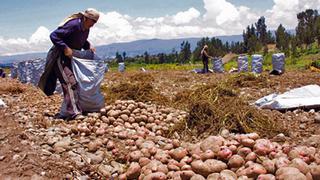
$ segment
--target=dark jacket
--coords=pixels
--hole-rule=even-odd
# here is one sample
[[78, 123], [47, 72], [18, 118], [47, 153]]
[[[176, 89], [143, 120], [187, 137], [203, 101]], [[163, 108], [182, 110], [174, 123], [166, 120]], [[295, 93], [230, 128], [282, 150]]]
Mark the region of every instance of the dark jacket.
[[61, 58], [65, 59], [64, 52], [65, 47], [69, 46], [69, 48], [78, 50], [85, 49], [89, 49], [91, 44], [87, 41], [89, 30], [84, 30], [82, 20], [81, 18], [77, 18], [69, 21], [62, 26], [59, 27], [54, 31], [50, 34], [50, 38], [54, 45], [49, 51], [47, 55], [45, 69], [42, 75], [38, 84], [39, 88], [48, 96], [53, 95], [54, 91], [55, 91], [57, 78], [53, 68], [57, 66], [57, 60]]

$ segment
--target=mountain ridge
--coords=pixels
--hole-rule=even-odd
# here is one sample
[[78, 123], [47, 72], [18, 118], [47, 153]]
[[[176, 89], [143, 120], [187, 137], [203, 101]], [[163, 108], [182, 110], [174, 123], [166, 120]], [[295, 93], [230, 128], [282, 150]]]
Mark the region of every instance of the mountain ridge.
[[[98, 56], [99, 56], [105, 59], [111, 58], [115, 57], [116, 52], [122, 53], [125, 52], [127, 57], [132, 57], [138, 55], [142, 55], [146, 50], [149, 54], [154, 55], [152, 54], [167, 53], [165, 54], [171, 53], [174, 48], [178, 52], [180, 49], [180, 44], [184, 41], [188, 41], [191, 46], [191, 50], [194, 50], [198, 41], [203, 38], [194, 37], [192, 38], [188, 38], [166, 39], [156, 39], [158, 38], [151, 39], [139, 40], [128, 42], [110, 43], [112, 44], [97, 46], [96, 48]], [[47, 53], [48, 52], [40, 52], [38, 53], [31, 53], [21, 54], [9, 56], [0, 56], [0, 65], [5, 66], [9, 66], [13, 63], [39, 58], [45, 58]], [[242, 35], [232, 35], [228, 36], [214, 36], [219, 39], [223, 42], [235, 42], [242, 41]]]

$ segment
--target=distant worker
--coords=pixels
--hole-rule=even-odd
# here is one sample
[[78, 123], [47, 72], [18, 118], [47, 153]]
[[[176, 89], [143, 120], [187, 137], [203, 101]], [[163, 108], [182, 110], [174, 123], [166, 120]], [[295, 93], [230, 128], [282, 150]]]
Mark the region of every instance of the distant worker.
[[48, 52], [46, 61], [45, 70], [41, 77], [39, 84], [40, 89], [42, 89], [47, 96], [53, 95], [56, 88], [56, 83], [57, 77], [61, 84], [63, 92], [64, 99], [68, 115], [63, 117], [58, 114], [56, 118], [60, 118], [69, 120], [72, 119], [79, 119], [83, 118], [81, 108], [79, 104], [78, 98], [79, 88], [74, 75], [71, 64], [73, 53], [72, 49], [79, 50], [83, 49], [88, 50], [95, 52], [95, 48], [87, 41], [88, 37], [90, 28], [98, 21], [99, 17], [99, 12], [91, 7], [83, 12], [72, 15], [64, 20], [59, 26], [59, 27], [50, 34], [50, 38], [54, 45]]
[[212, 56], [209, 56], [208, 51], [208, 46], [206, 45], [205, 44], [202, 50], [201, 49], [201, 54], [203, 65], [203, 73], [208, 73], [209, 71], [208, 65], [209, 61], [209, 58], [212, 58]]
[[1, 67], [0, 69], [0, 77], [5, 78], [6, 75], [3, 69]]

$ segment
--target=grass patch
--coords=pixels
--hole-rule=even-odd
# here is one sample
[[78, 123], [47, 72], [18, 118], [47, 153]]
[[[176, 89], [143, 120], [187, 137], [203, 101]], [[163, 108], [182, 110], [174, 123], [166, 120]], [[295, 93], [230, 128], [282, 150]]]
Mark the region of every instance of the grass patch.
[[263, 82], [261, 85], [265, 82], [265, 78], [257, 77], [249, 75], [245, 75], [241, 74], [240, 77], [231, 77], [225, 81], [217, 84], [202, 85], [193, 90], [183, 91], [177, 94], [174, 100], [176, 107], [186, 109], [189, 113], [188, 117], [184, 121], [177, 124], [170, 130], [169, 137], [172, 133], [177, 132], [187, 139], [189, 139], [193, 136], [201, 138], [212, 134], [216, 134], [221, 130], [225, 128], [232, 132], [239, 133], [244, 133], [257, 132], [263, 136], [273, 136], [281, 132], [285, 132], [283, 128], [277, 124], [273, 119], [263, 114], [256, 108], [250, 105], [239, 96], [239, 84], [242, 86], [247, 86], [249, 82], [254, 85], [258, 82]]

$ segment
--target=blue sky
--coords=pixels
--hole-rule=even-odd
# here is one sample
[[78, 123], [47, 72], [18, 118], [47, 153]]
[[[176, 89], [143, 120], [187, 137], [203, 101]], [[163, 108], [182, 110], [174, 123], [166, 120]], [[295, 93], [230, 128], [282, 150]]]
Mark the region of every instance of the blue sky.
[[0, 8], [0, 55], [29, 52], [46, 51], [51, 45], [49, 35], [64, 18], [69, 15], [76, 12], [82, 11], [90, 7], [94, 8], [101, 12], [101, 17], [98, 23], [91, 31], [89, 40], [98, 45], [142, 39], [157, 38], [166, 38], [198, 37], [224, 35], [241, 34], [243, 29], [248, 25], [256, 22], [260, 16], [265, 16], [268, 28], [274, 29], [281, 23], [287, 28], [294, 28], [297, 22], [296, 18], [296, 14], [307, 8], [319, 9], [320, 4], [320, 0], [212, 0], [101, 0], [49, 0], [30, 0], [26, 1], [16, 0], [2, 0]]

